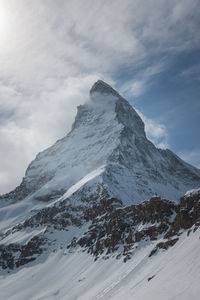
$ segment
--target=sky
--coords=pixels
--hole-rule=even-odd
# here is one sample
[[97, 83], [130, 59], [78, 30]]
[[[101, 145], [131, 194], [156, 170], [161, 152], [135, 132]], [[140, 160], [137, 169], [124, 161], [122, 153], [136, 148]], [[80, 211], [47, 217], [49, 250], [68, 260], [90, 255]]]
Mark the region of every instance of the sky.
[[200, 0], [108, 0], [0, 0], [0, 193], [8, 192], [20, 183], [28, 165], [35, 155], [69, 132], [76, 113], [77, 105], [84, 104], [88, 98], [88, 92], [95, 81], [101, 78], [116, 89], [134, 106], [145, 122], [147, 135], [158, 147], [169, 148], [189, 163], [200, 168], [200, 140], [199, 136], [200, 110]]

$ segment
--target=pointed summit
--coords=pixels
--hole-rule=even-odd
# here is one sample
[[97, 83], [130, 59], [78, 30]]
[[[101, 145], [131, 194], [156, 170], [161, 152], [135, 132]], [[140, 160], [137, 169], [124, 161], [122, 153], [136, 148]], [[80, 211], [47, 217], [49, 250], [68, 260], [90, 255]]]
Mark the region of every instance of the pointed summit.
[[90, 91], [90, 95], [93, 95], [95, 93], [105, 94], [109, 94], [113, 95], [117, 97], [121, 97], [117, 91], [115, 90], [109, 85], [103, 81], [101, 80], [97, 80], [99, 81], [95, 82]]

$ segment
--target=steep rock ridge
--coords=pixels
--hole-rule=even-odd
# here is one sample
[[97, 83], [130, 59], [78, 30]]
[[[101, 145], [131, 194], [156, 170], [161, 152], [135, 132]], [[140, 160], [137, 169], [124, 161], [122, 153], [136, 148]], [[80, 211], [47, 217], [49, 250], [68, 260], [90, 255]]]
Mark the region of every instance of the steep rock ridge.
[[0, 197], [1, 203], [3, 199], [5, 200], [16, 201], [24, 199], [47, 201], [53, 201], [61, 196], [75, 184], [81, 180], [84, 176], [100, 167], [105, 165], [105, 170], [102, 175], [102, 179], [107, 187], [110, 195], [121, 200], [126, 204], [137, 203], [154, 195], [170, 199], [177, 199], [186, 191], [199, 185], [200, 179], [200, 171], [193, 167], [183, 161], [170, 151], [158, 149], [146, 138], [143, 121], [129, 103], [123, 98], [114, 89], [104, 82], [100, 80], [93, 85], [90, 91], [90, 101], [84, 105], [79, 106], [76, 118], [70, 133], [62, 139], [58, 141], [52, 146], [37, 155], [35, 160], [30, 164], [20, 186], [13, 191]]

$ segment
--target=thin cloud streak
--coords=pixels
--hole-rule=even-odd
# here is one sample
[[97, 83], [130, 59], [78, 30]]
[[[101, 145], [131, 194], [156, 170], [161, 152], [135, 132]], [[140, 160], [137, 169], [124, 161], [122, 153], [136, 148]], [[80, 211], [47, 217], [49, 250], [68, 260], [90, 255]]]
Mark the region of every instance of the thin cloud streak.
[[200, 149], [195, 149], [191, 151], [181, 152], [180, 151], [179, 156], [184, 160], [193, 165], [197, 165], [195, 166], [200, 169]]
[[136, 110], [137, 112], [142, 119], [145, 125], [145, 131], [148, 138], [150, 140], [155, 144], [158, 148], [165, 149], [169, 148], [168, 139], [168, 135], [166, 127], [162, 124], [161, 124], [150, 118], [147, 118], [142, 112], [137, 109]]

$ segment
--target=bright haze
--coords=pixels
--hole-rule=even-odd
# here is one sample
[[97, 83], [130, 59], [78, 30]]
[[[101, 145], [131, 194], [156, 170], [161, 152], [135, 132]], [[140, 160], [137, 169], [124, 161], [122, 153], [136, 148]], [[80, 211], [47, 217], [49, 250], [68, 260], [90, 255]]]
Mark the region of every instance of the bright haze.
[[19, 184], [29, 163], [38, 152], [49, 146], [69, 131], [76, 112], [76, 106], [87, 102], [89, 89], [97, 79], [102, 79], [119, 91], [137, 110], [144, 120], [148, 137], [160, 148], [169, 148], [195, 166], [200, 167], [200, 141], [199, 137], [200, 87], [200, 35], [199, 0], [166, 1], [160, 0], [112, 0], [108, 1], [80, 0], [46, 0], [0, 0], [0, 193], [6, 193]]

